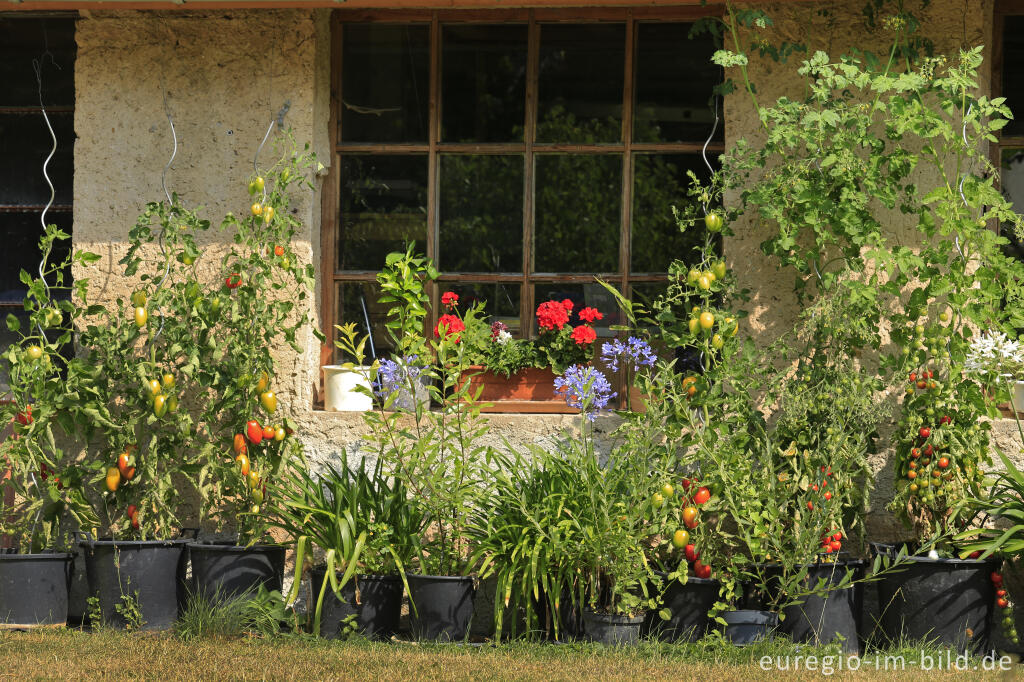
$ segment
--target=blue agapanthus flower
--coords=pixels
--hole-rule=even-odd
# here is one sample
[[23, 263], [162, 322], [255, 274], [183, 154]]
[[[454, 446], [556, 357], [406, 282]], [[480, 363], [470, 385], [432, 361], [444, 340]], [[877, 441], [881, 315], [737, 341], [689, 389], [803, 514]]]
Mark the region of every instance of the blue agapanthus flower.
[[608, 365], [611, 371], [615, 372], [619, 370], [620, 361], [633, 364], [634, 371], [638, 371], [641, 366], [653, 366], [657, 358], [648, 342], [636, 337], [629, 337], [625, 344], [619, 338], [603, 344], [601, 357]]
[[379, 362], [376, 378], [373, 383], [373, 390], [376, 396], [385, 401], [397, 391], [401, 389], [407, 389], [416, 383], [425, 369], [417, 365], [418, 355], [405, 356], [401, 362], [389, 359], [384, 359]]
[[555, 378], [554, 383], [555, 391], [562, 394], [568, 406], [581, 410], [588, 420], [592, 422], [600, 411], [606, 409], [609, 401], [618, 394], [611, 390], [611, 386], [606, 376], [593, 367], [582, 365], [573, 365], [568, 368], [563, 375]]

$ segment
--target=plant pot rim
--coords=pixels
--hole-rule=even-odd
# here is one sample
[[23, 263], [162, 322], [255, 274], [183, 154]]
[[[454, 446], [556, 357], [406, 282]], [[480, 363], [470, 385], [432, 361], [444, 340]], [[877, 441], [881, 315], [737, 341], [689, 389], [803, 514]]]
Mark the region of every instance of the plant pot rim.
[[321, 370], [342, 371], [351, 371], [372, 369], [373, 365], [353, 365], [349, 367], [343, 365], [334, 364], [322, 365]]
[[748, 623], [752, 622], [765, 624], [778, 623], [779, 619], [779, 614], [773, 611], [753, 609], [733, 609], [721, 612], [721, 617], [728, 623], [734, 624], [744, 622]]
[[[395, 581], [401, 581], [401, 575], [397, 574], [356, 573], [354, 576], [357, 580], [364, 581], [386, 581], [390, 582]], [[318, 564], [312, 567], [312, 571], [317, 572], [323, 572], [325, 575], [328, 567], [324, 564]]]
[[434, 575], [430, 574], [408, 573], [406, 575], [407, 579], [416, 578], [428, 579], [438, 581], [472, 581], [474, 580], [473, 576]]
[[0, 553], [0, 562], [7, 561], [37, 561], [44, 560], [65, 561], [73, 559], [77, 556], [77, 552], [42, 552], [38, 553], [21, 554], [15, 553]]
[[646, 611], [642, 611], [639, 615], [633, 616], [622, 614], [614, 614], [597, 611], [589, 607], [583, 608], [584, 616], [603, 620], [610, 623], [628, 624], [631, 625], [642, 623], [646, 616]]
[[[901, 543], [908, 549], [908, 553], [903, 559], [917, 563], [925, 563], [940, 564], [958, 566], [977, 566], [992, 565], [998, 563], [1000, 560], [993, 557], [972, 559], [946, 558], [941, 557], [933, 558], [924, 555], [910, 554], [908, 543]], [[871, 543], [872, 552], [876, 555], [887, 555], [894, 559], [900, 545], [885, 543], [875, 543]], [[891, 552], [879, 551], [882, 548], [896, 550]]]
[[[700, 585], [719, 585], [721, 584], [719, 580], [712, 578], [701, 578], [693, 576], [688, 576], [685, 583], [674, 580], [673, 579], [672, 584], [683, 586], [691, 584]], [[670, 572], [654, 571], [654, 574], [666, 580]]]
[[193, 539], [187, 538], [179, 538], [167, 540], [118, 540], [106, 538], [97, 540], [80, 540], [79, 545], [84, 548], [88, 548], [97, 546], [110, 547], [145, 548], [152, 547], [165, 547], [169, 548], [179, 546], [183, 548], [193, 541]]
[[285, 550], [284, 545], [271, 544], [238, 545], [228, 541], [224, 542], [210, 541], [189, 541], [188, 546], [189, 550], [211, 551], [241, 553], [249, 551], [264, 552], [274, 550]]

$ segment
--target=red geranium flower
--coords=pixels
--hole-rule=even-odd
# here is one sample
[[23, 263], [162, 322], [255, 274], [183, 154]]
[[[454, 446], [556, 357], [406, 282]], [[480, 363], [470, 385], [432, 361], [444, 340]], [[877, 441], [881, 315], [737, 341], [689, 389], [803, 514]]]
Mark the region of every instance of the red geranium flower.
[[561, 330], [569, 320], [569, 310], [571, 310], [571, 301], [567, 301], [570, 307], [567, 309], [564, 304], [556, 301], [547, 301], [540, 304], [537, 309], [536, 314], [539, 326], [544, 329], [551, 330]]
[[442, 328], [446, 338], [450, 339], [454, 336], [454, 342], [459, 343], [461, 336], [461, 332], [465, 331], [465, 326], [461, 319], [455, 315], [449, 314], [441, 315], [435, 328], [435, 337], [440, 337]]
[[603, 319], [603, 314], [593, 307], [585, 307], [579, 311], [578, 315], [581, 320], [588, 322], [598, 321]]
[[451, 291], [448, 291], [443, 294], [441, 298], [441, 302], [444, 306], [450, 310], [457, 306], [459, 299], [459, 295]]
[[581, 325], [574, 328], [571, 334], [571, 338], [579, 345], [591, 344], [597, 339], [596, 331], [588, 325]]
[[569, 299], [565, 299], [562, 301], [562, 305], [567, 312], [571, 312], [574, 306], [573, 301]]

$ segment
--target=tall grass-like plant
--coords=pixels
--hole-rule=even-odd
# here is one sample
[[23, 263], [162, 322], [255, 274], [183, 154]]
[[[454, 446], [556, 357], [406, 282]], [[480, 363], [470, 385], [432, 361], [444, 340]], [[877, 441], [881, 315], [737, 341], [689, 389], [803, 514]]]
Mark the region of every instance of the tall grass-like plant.
[[313, 615], [314, 632], [319, 633], [323, 601], [328, 585], [339, 599], [343, 599], [341, 590], [356, 573], [399, 575], [405, 583], [405, 569], [419, 551], [419, 542], [424, 520], [416, 506], [409, 503], [407, 488], [401, 479], [392, 479], [385, 475], [380, 460], [369, 470], [364, 459], [355, 469], [343, 458], [339, 466], [326, 464], [323, 473], [313, 473], [307, 461], [289, 470], [272, 488], [273, 493], [268, 526], [283, 530], [295, 540], [297, 546], [295, 577], [287, 602], [291, 605], [297, 597], [306, 557], [315, 547], [325, 552], [326, 572]]

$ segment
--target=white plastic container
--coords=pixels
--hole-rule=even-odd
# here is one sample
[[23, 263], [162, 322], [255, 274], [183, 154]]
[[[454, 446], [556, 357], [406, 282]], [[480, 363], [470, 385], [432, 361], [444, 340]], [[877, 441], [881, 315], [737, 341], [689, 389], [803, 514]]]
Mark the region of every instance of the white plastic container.
[[323, 366], [325, 393], [325, 411], [342, 411], [365, 412], [373, 408], [372, 395], [355, 390], [359, 386], [363, 386], [368, 392], [371, 388], [370, 377], [372, 367], [347, 365], [331, 365]]

